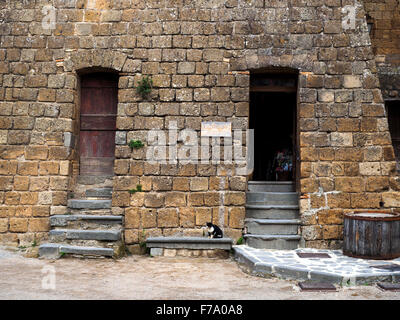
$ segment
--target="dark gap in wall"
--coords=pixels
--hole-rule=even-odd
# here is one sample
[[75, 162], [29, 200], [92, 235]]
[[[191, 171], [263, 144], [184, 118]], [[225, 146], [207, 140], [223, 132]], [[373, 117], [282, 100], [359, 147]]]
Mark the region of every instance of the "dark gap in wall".
[[[294, 180], [294, 160], [296, 109], [296, 78], [292, 75], [260, 75], [259, 74], [251, 76], [250, 108], [250, 129], [254, 129], [254, 170], [251, 180], [256, 181], [290, 181]], [[283, 151], [283, 159], [277, 154]]]
[[400, 164], [400, 101], [386, 101], [385, 104], [387, 113], [388, 123], [395, 155], [397, 164], [397, 169], [399, 172]]

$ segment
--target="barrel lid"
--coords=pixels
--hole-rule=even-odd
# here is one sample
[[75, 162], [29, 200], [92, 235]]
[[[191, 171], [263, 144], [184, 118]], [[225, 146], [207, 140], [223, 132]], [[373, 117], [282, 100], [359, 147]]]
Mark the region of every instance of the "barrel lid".
[[357, 212], [353, 213], [348, 213], [344, 214], [344, 217], [349, 219], [358, 220], [362, 220], [383, 221], [391, 221], [400, 220], [400, 213], [380, 212]]

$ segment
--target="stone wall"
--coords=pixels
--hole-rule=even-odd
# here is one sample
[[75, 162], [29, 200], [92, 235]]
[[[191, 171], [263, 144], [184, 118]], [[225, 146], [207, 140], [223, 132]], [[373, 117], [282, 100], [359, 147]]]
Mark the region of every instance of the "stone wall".
[[373, 51], [376, 56], [378, 71], [382, 92], [385, 100], [400, 100], [400, 3], [396, 0], [364, 0], [364, 4], [365, 10], [369, 17], [369, 20], [373, 25], [371, 33], [371, 39], [373, 47]]
[[[394, 175], [395, 164], [388, 127], [362, 4], [345, 0], [206, 0], [151, 0], [147, 1], [125, 0], [58, 0], [52, 1], [2, 0], [0, 4], [0, 116], [0, 243], [24, 244], [47, 237], [49, 215], [66, 212], [67, 190], [72, 190], [77, 172], [76, 144], [79, 125], [79, 72], [90, 70], [112, 70], [120, 73], [113, 207], [113, 214], [125, 214], [125, 241], [133, 252], [148, 235], [200, 235], [200, 227], [209, 219], [223, 226], [226, 235], [236, 239], [241, 235], [245, 214], [246, 176], [236, 173], [235, 166], [226, 165], [168, 164], [151, 165], [144, 160], [148, 149], [147, 134], [150, 129], [167, 129], [172, 121], [176, 121], [178, 129], [191, 128], [199, 133], [201, 121], [230, 121], [234, 130], [248, 128], [250, 70], [274, 67], [299, 70], [298, 107], [299, 144], [301, 167], [300, 178], [302, 233], [308, 247], [337, 247], [342, 237], [343, 212], [359, 209], [373, 209], [398, 207], [399, 185]], [[342, 30], [342, 6], [354, 4], [357, 8], [355, 29]], [[42, 29], [43, 5], [52, 3], [56, 9], [57, 21], [53, 29]], [[136, 92], [135, 85], [145, 74], [153, 79], [154, 87], [149, 98], [143, 100]], [[139, 139], [146, 143], [144, 148], [131, 150], [126, 144], [132, 139]], [[139, 183], [143, 192], [130, 193]]]

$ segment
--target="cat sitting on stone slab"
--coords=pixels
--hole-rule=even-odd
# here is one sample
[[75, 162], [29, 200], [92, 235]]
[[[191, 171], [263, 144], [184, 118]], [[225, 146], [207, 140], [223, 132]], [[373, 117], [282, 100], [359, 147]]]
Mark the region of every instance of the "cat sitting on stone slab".
[[221, 229], [216, 225], [209, 222], [205, 224], [206, 225], [208, 233], [208, 237], [211, 238], [223, 238], [223, 233]]

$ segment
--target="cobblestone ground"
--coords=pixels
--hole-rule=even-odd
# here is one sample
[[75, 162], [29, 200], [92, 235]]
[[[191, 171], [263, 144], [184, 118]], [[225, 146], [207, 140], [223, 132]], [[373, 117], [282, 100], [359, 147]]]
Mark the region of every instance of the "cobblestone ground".
[[[375, 286], [340, 287], [337, 292], [324, 293], [312, 292], [300, 292], [296, 281], [290, 281], [273, 278], [267, 279], [251, 276], [241, 271], [236, 262], [230, 259], [224, 260], [197, 258], [130, 256], [116, 261], [110, 260], [91, 259], [83, 260], [72, 258], [53, 261], [30, 258], [25, 258], [21, 254], [0, 249], [0, 299], [156, 299], [259, 299], [268, 300], [273, 299], [306, 300], [322, 299], [337, 300], [360, 299], [383, 300], [400, 300], [400, 292], [383, 292]], [[43, 284], [49, 286], [53, 269], [55, 273], [55, 289], [43, 288]]]
[[[376, 283], [380, 281], [393, 281], [398, 282], [400, 278], [400, 258], [389, 260], [372, 260], [355, 258], [344, 255], [341, 250], [332, 250], [305, 248], [293, 250], [274, 250], [258, 249], [247, 246], [235, 246], [236, 255], [239, 257], [239, 262], [243, 262], [243, 257], [252, 262], [250, 267], [252, 271], [268, 275], [281, 276], [287, 279], [309, 279], [313, 281], [326, 281], [340, 284], [343, 283], [360, 284], [369, 283]], [[304, 253], [325, 254], [325, 257], [315, 258], [310, 257], [304, 258], [299, 257], [297, 253]]]

